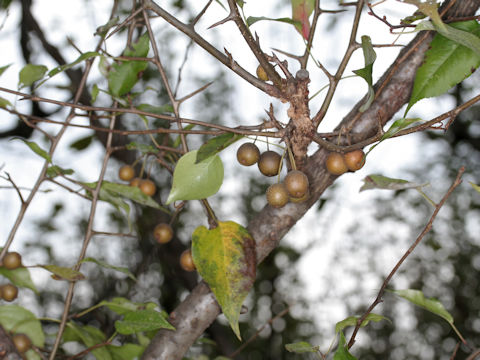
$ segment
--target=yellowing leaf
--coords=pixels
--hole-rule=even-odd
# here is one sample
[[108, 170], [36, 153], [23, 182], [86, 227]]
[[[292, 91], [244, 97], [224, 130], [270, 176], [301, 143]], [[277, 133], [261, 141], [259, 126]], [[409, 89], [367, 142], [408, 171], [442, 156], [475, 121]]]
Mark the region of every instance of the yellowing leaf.
[[238, 321], [242, 304], [254, 282], [256, 271], [255, 242], [246, 229], [237, 223], [230, 221], [226, 222], [219, 222], [216, 228], [209, 230], [203, 226], [198, 227], [192, 234], [192, 253], [194, 262], [199, 273], [208, 284], [214, 294], [233, 330], [240, 340], [240, 334]]

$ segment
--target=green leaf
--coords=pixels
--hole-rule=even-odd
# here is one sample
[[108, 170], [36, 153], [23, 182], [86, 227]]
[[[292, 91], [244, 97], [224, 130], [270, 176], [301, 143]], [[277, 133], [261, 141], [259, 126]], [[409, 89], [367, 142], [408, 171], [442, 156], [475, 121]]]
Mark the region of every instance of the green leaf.
[[230, 133], [226, 133], [215, 137], [210, 139], [201, 146], [198, 150], [195, 163], [198, 163], [218, 153], [238, 140], [245, 136], [237, 134]]
[[376, 59], [376, 54], [373, 48], [370, 37], [365, 35], [361, 37], [362, 41], [362, 48], [364, 56], [365, 67], [361, 69], [355, 70], [353, 72], [364, 79], [367, 83], [368, 87], [368, 97], [366, 103], [362, 105], [359, 111], [362, 112], [366, 111], [370, 106], [374, 99], [373, 81], [372, 77], [373, 69], [373, 65]]
[[110, 353], [112, 357], [112, 360], [132, 360], [139, 359], [143, 353], [145, 349], [143, 346], [135, 344], [129, 343], [119, 346], [107, 345], [107, 349]]
[[0, 97], [0, 108], [7, 108], [7, 106], [13, 107], [12, 106], [12, 105], [9, 100], [8, 100], [4, 98]]
[[52, 160], [48, 152], [41, 148], [39, 145], [32, 141], [29, 141], [25, 139], [19, 137], [15, 137], [10, 140], [20, 140], [24, 142], [28, 147], [38, 155], [45, 159], [46, 160], [51, 164]]
[[39, 293], [30, 277], [30, 273], [27, 268], [21, 267], [13, 270], [9, 270], [3, 267], [0, 267], [0, 275], [1, 275], [10, 280], [10, 282], [19, 287], [27, 288], [33, 291], [38, 294]]
[[315, 0], [291, 0], [292, 10], [292, 19], [300, 23], [300, 26], [296, 25], [295, 26], [297, 30], [302, 35], [304, 39], [308, 39], [310, 31], [310, 27], [309, 18], [315, 6]]
[[301, 23], [290, 18], [271, 18], [263, 16], [258, 17], [250, 16], [249, 16], [246, 21], [247, 25], [250, 26], [259, 21], [265, 21], [263, 20], [270, 21], [274, 21], [286, 23], [301, 27]]
[[387, 131], [383, 134], [378, 143], [370, 147], [366, 155], [367, 155], [377, 146], [382, 142], [387, 139], [394, 136], [402, 130], [403, 130], [412, 124], [421, 121], [421, 119], [419, 118], [408, 118], [402, 117], [394, 122]]
[[[130, 61], [123, 61], [119, 64], [116, 63], [112, 65], [112, 69], [108, 74], [109, 91], [115, 96], [122, 96], [129, 92], [138, 81], [138, 74], [146, 69], [149, 63], [145, 61], [136, 61], [132, 60]], [[127, 48], [124, 52], [124, 56], [137, 57], [145, 57], [148, 55], [149, 47], [149, 40], [148, 33], [145, 33], [139, 38], [137, 42], [133, 44], [132, 48]]]
[[113, 196], [118, 198], [119, 196], [133, 201], [142, 205], [147, 206], [161, 210], [169, 214], [169, 211], [156, 202], [153, 198], [144, 194], [139, 188], [123, 184], [116, 183], [105, 181], [103, 181], [101, 187], [101, 192], [100, 196], [106, 195], [108, 192], [109, 198]]
[[428, 185], [428, 183], [421, 184], [415, 183], [410, 182], [402, 179], [391, 178], [380, 175], [375, 174], [371, 174], [363, 179], [364, 185], [360, 189], [360, 191], [375, 189], [396, 190], [394, 191], [415, 188], [419, 188], [424, 187]]
[[155, 309], [157, 306], [154, 302], [144, 303], [138, 303], [132, 302], [128, 299], [120, 297], [116, 297], [109, 301], [103, 301], [99, 303], [99, 306], [105, 306], [114, 312], [120, 315], [124, 315], [128, 313], [146, 309], [151, 310]]
[[58, 166], [54, 165], [53, 166], [49, 166], [46, 173], [47, 177], [52, 178], [53, 178], [59, 175], [70, 175], [74, 173], [74, 170], [72, 169], [64, 169]]
[[219, 222], [216, 228], [209, 230], [203, 226], [197, 227], [192, 235], [192, 256], [198, 272], [207, 283], [214, 294], [233, 330], [239, 339], [241, 338], [239, 328], [238, 321], [242, 304], [255, 280], [256, 268], [255, 243], [252, 237], [245, 228], [234, 222]]
[[100, 91], [98, 86], [99, 85], [95, 84], [92, 86], [91, 95], [91, 99], [92, 103], [95, 103], [96, 100]]
[[[480, 66], [480, 55], [471, 49], [460, 44], [456, 41], [450, 39], [440, 34], [436, 34], [431, 43], [430, 48], [426, 53], [424, 62], [417, 71], [412, 94], [405, 112], [405, 115], [413, 105], [421, 99], [440, 95], [444, 93], [452, 87], [471, 75], [474, 70]], [[480, 42], [478, 36], [480, 33], [480, 25], [475, 21], [468, 21], [451, 24], [448, 28], [457, 29], [474, 37]]]
[[81, 263], [88, 262], [92, 262], [102, 267], [107, 269], [111, 269], [122, 273], [126, 275], [133, 280], [136, 281], [136, 279], [134, 275], [130, 272], [128, 268], [124, 267], [120, 267], [111, 265], [103, 261], [95, 259], [96, 258], [91, 257], [87, 257], [81, 261]]
[[106, 37], [105, 36], [108, 32], [110, 28], [114, 27], [119, 21], [119, 17], [118, 16], [116, 17], [111, 19], [105, 24], [101, 26], [97, 27], [96, 31], [94, 35], [98, 35], [102, 37]]
[[167, 320], [168, 316], [166, 313], [149, 309], [147, 310], [141, 310], [134, 312], [130, 312], [125, 315], [124, 319], [115, 322], [115, 329], [121, 334], [126, 335], [133, 334], [139, 332], [162, 329], [176, 330]]
[[100, 55], [98, 52], [87, 52], [82, 54], [76, 59], [76, 60], [68, 64], [62, 65], [55, 68], [50, 71], [49, 70], [48, 76], [51, 77], [55, 76], [57, 74], [73, 67], [81, 62], [86, 60]]
[[444, 307], [438, 300], [431, 298], [425, 298], [425, 297], [422, 291], [411, 289], [407, 289], [405, 290], [388, 290], [393, 293], [411, 302], [416, 305], [429, 311], [439, 316], [444, 319], [451, 324], [453, 324], [454, 320], [452, 316]]
[[346, 345], [346, 340], [344, 335], [343, 332], [340, 332], [340, 336], [339, 343], [337, 349], [333, 358], [333, 360], [357, 360], [354, 356], [349, 353], [347, 343]]
[[218, 155], [213, 156], [195, 164], [198, 150], [194, 150], [183, 155], [178, 161], [174, 171], [172, 187], [166, 203], [167, 205], [177, 200], [194, 200], [203, 199], [215, 194], [220, 188], [223, 181], [224, 175], [223, 163]]
[[13, 331], [16, 333], [22, 333], [28, 336], [34, 345], [40, 347], [44, 347], [45, 343], [45, 336], [40, 322], [34, 314], [22, 307], [17, 305], [4, 305], [0, 306], [0, 324], [8, 331]]
[[80, 272], [68, 267], [62, 267], [55, 265], [37, 265], [37, 267], [40, 267], [52, 273], [52, 277], [57, 280], [77, 281], [86, 279], [85, 278], [85, 276]]
[[144, 155], [148, 153], [158, 153], [159, 150], [155, 147], [151, 145], [138, 143], [134, 142], [132, 142], [128, 144], [127, 143], [126, 148], [129, 150], [137, 150], [143, 154]]
[[479, 193], [480, 193], [480, 185], [477, 185], [471, 182], [469, 182], [470, 184], [473, 188], [473, 189]]
[[0, 76], [3, 74], [6, 69], [12, 65], [10, 64], [0, 67]]
[[[76, 341], [82, 343], [87, 347], [91, 347], [98, 344], [104, 343], [106, 340], [105, 334], [99, 329], [95, 327], [88, 325], [80, 325], [72, 322], [68, 322], [63, 337], [64, 342], [72, 341]], [[107, 348], [105, 347], [97, 347], [91, 351], [94, 356], [98, 359], [107, 360], [111, 360], [112, 358]]]
[[22, 69], [19, 74], [19, 88], [26, 87], [32, 85], [36, 81], [41, 80], [48, 69], [45, 65], [40, 65], [26, 64]]
[[[335, 332], [337, 333], [344, 330], [346, 327], [353, 326], [357, 326], [357, 321], [361, 318], [357, 316], [350, 316], [345, 319], [337, 323], [335, 327]], [[367, 326], [370, 321], [379, 322], [383, 320], [389, 320], [389, 319], [381, 315], [373, 313], [371, 313], [367, 315], [367, 316], [363, 321], [361, 325], [361, 327]]]
[[86, 149], [92, 142], [92, 141], [94, 137], [93, 135], [89, 135], [81, 138], [75, 141], [69, 145], [69, 148], [79, 151]]
[[290, 352], [302, 354], [303, 353], [313, 353], [318, 351], [318, 347], [313, 346], [307, 342], [302, 341], [300, 342], [293, 343], [287, 344], [285, 346], [286, 350]]

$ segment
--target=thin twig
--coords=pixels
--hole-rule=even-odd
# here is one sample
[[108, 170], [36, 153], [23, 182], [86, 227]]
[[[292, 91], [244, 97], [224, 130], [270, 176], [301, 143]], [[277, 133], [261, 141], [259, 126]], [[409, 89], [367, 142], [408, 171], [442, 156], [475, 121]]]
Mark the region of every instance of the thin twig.
[[436, 207], [435, 208], [428, 222], [418, 237], [396, 264], [384, 281], [374, 301], [365, 312], [357, 321], [357, 325], [354, 329], [348, 344], [348, 348], [351, 348], [355, 342], [355, 338], [362, 324], [367, 317], [376, 306], [383, 301], [383, 296], [386, 288], [392, 278], [406, 259], [413, 251], [431, 229], [434, 221], [441, 208], [442, 208], [448, 198], [458, 185], [462, 182], [461, 178], [466, 168], [461, 167], [458, 172], [455, 180]]

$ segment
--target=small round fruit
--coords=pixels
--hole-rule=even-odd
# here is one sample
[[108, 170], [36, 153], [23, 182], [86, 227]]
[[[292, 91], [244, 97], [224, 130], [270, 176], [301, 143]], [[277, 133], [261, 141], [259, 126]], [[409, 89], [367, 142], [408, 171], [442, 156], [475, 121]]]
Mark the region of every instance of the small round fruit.
[[18, 295], [18, 288], [15, 286], [11, 284], [5, 284], [0, 287], [1, 296], [5, 301], [10, 302], [16, 299]]
[[9, 270], [13, 270], [17, 268], [22, 266], [21, 256], [19, 253], [15, 252], [7, 252], [4, 258], [2, 263], [5, 268]]
[[188, 271], [190, 272], [195, 270], [196, 269], [190, 249], [187, 249], [181, 254], [180, 259], [180, 266], [181, 266], [183, 270]]
[[118, 175], [121, 180], [125, 181], [129, 181], [133, 179], [135, 175], [135, 171], [133, 167], [130, 165], [123, 165], [119, 170], [119, 171]]
[[365, 163], [365, 154], [362, 150], [358, 149], [344, 154], [344, 159], [347, 166], [350, 171], [356, 171], [362, 168]]
[[274, 176], [278, 174], [281, 162], [281, 157], [278, 153], [269, 150], [261, 154], [260, 158], [258, 162], [258, 168], [262, 174], [269, 177]]
[[348, 171], [348, 169], [343, 156], [342, 154], [334, 152], [333, 152], [328, 155], [328, 156], [326, 160], [326, 167], [329, 173], [333, 175], [340, 175]]
[[23, 353], [27, 352], [31, 347], [32, 345], [30, 338], [27, 335], [23, 334], [15, 334], [12, 339], [13, 342], [18, 352]]
[[169, 224], [165, 223], [159, 223], [154, 229], [154, 236], [157, 242], [161, 244], [164, 244], [169, 242], [172, 240], [174, 233], [172, 228]]
[[309, 186], [309, 182], [307, 176], [302, 172], [298, 170], [293, 170], [288, 173], [285, 178], [284, 181], [285, 186], [290, 196], [296, 198], [302, 198], [308, 191]]
[[268, 81], [269, 79], [268, 75], [265, 70], [261, 65], [258, 65], [257, 70], [256, 68], [256, 73], [258, 78], [263, 81]]
[[155, 194], [156, 190], [156, 186], [153, 181], [152, 181], [148, 179], [143, 179], [145, 180], [141, 180], [139, 185], [138, 185], [140, 189], [144, 194], [148, 196], [152, 196]]
[[284, 206], [288, 203], [289, 199], [288, 191], [283, 183], [277, 183], [269, 186], [266, 193], [267, 201], [270, 205], [276, 208], [280, 208]]
[[303, 196], [298, 198], [292, 197], [290, 195], [289, 200], [289, 201], [293, 203], [301, 203], [309, 199], [310, 197], [310, 193], [308, 190]]
[[140, 183], [142, 180], [141, 178], [137, 177], [135, 178], [134, 178], [130, 181], [129, 185], [133, 187], [139, 187]]
[[250, 166], [258, 162], [258, 161], [260, 157], [260, 152], [257, 146], [253, 143], [244, 143], [238, 148], [237, 153], [237, 159], [239, 163], [245, 166]]

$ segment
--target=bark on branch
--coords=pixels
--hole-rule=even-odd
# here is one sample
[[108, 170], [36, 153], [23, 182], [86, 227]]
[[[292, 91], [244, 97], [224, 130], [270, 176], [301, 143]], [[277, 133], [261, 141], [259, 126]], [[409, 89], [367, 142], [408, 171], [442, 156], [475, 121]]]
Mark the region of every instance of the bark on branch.
[[[357, 112], [363, 101], [359, 102], [341, 122], [338, 128], [342, 128], [352, 135], [351, 139], [358, 141], [368, 138], [377, 132], [379, 124], [384, 125], [409, 99], [416, 71], [423, 59], [425, 53], [434, 34], [422, 32], [403, 49], [395, 61], [375, 86], [376, 97], [370, 108], [364, 113]], [[180, 359], [193, 343], [216, 318], [220, 313], [220, 308], [205, 282], [201, 282], [183, 302], [171, 314], [170, 321], [176, 327], [176, 331], [160, 330], [142, 356], [144, 360], [163, 359]], [[248, 229], [256, 241], [257, 251], [257, 262], [259, 263], [275, 248], [283, 237], [291, 228], [319, 198], [324, 191], [332, 184], [336, 177], [329, 175], [324, 166], [328, 151], [321, 147], [315, 154], [309, 157], [303, 169], [309, 178], [311, 186], [311, 199], [305, 203], [295, 204], [291, 203], [279, 210], [266, 205], [249, 224]], [[472, 16], [480, 6], [480, 0], [471, 0], [459, 1], [451, 0], [444, 3], [443, 8], [450, 7], [446, 16]]]

